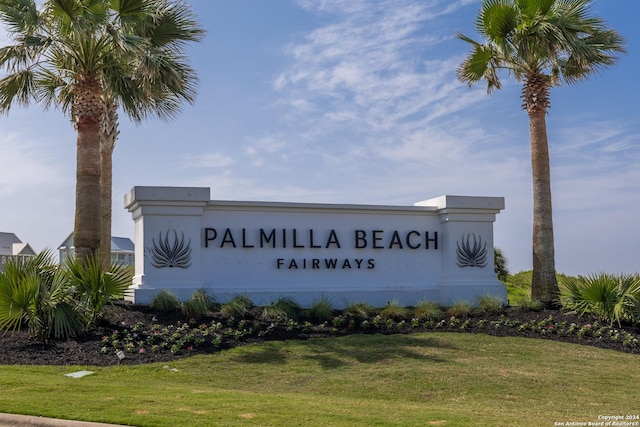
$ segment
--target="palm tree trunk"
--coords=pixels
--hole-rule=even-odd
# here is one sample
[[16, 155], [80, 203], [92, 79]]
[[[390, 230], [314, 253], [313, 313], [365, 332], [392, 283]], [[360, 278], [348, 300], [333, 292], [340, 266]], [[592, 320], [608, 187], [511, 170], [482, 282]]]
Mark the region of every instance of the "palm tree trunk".
[[111, 237], [112, 215], [112, 158], [118, 135], [118, 124], [117, 105], [111, 98], [103, 98], [103, 104], [104, 110], [103, 119], [101, 126], [101, 151], [100, 155], [101, 163], [100, 188], [101, 207], [100, 238], [100, 248], [99, 252], [103, 270], [108, 272], [111, 262]]
[[91, 255], [95, 255], [99, 247], [100, 241], [99, 229], [100, 217], [100, 156], [99, 123], [84, 123], [77, 126], [77, 166], [76, 199], [75, 221], [73, 239], [77, 258], [83, 260]]
[[112, 151], [107, 151], [103, 149], [101, 152], [101, 165], [100, 188], [101, 207], [100, 224], [100, 246], [99, 253], [103, 270], [108, 271], [111, 261], [111, 231], [112, 189]]
[[533, 185], [533, 269], [531, 295], [532, 300], [538, 300], [548, 305], [556, 305], [559, 291], [556, 277], [555, 266], [554, 243], [552, 213], [552, 204], [548, 145], [546, 125], [546, 107], [529, 112]]
[[75, 219], [73, 239], [77, 258], [81, 261], [92, 255], [96, 255], [100, 244], [100, 125], [102, 113], [101, 92], [101, 87], [95, 75], [89, 74], [80, 77], [74, 85], [73, 93], [74, 95], [72, 115], [77, 133], [77, 170]]

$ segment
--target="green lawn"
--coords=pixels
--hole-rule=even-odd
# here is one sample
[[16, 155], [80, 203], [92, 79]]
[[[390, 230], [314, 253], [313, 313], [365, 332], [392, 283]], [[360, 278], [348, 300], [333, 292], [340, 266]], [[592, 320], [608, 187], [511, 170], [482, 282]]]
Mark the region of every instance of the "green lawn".
[[[553, 426], [555, 422], [598, 421], [598, 415], [631, 415], [639, 413], [640, 356], [588, 347], [534, 339], [493, 337], [479, 334], [428, 333], [405, 335], [354, 335], [338, 338], [277, 342], [245, 346], [211, 355], [192, 357], [165, 366], [161, 364], [96, 368], [84, 366], [58, 367], [0, 366], [0, 412], [7, 412], [146, 426], [413, 426]], [[63, 374], [82, 369], [93, 370], [96, 374], [78, 379], [66, 378]]]

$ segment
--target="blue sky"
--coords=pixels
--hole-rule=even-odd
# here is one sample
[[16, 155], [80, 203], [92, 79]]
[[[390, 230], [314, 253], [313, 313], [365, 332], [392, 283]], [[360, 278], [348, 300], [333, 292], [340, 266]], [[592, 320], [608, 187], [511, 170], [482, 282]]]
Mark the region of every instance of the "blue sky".
[[[456, 80], [455, 70], [469, 47], [454, 37], [456, 31], [477, 38], [472, 24], [481, 2], [473, 0], [192, 0], [191, 5], [208, 34], [204, 40], [188, 50], [200, 79], [196, 105], [185, 107], [177, 119], [167, 123], [152, 119], [137, 127], [121, 117], [121, 134], [114, 156], [114, 192], [113, 235], [133, 238], [133, 220], [123, 207], [123, 195], [135, 185], [210, 187], [213, 199], [405, 205], [446, 194], [505, 197], [506, 207], [495, 222], [495, 244], [505, 252], [511, 272], [531, 269], [532, 204], [528, 117], [520, 107], [520, 85], [504, 76], [504, 89], [488, 96], [482, 84], [470, 89]], [[628, 52], [617, 65], [575, 86], [553, 88], [547, 122], [550, 147], [557, 271], [569, 274], [640, 272], [640, 132], [639, 111], [640, 40], [636, 25], [640, 3], [620, 0], [594, 0], [593, 11], [626, 38]], [[43, 111], [37, 106], [13, 109], [0, 119], [0, 232], [14, 232], [37, 251], [58, 246], [72, 230], [75, 193], [75, 134], [69, 120], [57, 111]], [[0, 42], [6, 43], [6, 36], [0, 32]]]

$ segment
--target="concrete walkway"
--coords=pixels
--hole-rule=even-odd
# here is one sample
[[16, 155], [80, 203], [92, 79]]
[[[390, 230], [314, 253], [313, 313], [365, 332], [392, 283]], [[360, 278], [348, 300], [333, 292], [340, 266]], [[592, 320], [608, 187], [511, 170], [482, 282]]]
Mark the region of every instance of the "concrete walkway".
[[113, 424], [98, 423], [78, 421], [74, 421], [33, 416], [0, 413], [0, 427], [113, 427]]

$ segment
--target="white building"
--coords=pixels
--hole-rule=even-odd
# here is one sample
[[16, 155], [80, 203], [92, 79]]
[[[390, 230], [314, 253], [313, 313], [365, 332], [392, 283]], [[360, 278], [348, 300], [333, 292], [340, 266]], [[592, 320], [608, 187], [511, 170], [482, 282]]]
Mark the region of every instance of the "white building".
[[[131, 239], [120, 237], [111, 237], [111, 264], [134, 265], [134, 255], [135, 249], [134, 244]], [[75, 248], [73, 244], [73, 232], [58, 246], [59, 258], [60, 264], [64, 263], [66, 258], [75, 256]]]
[[0, 232], [0, 271], [3, 269], [2, 266], [7, 259], [18, 257], [33, 257], [37, 254], [28, 243], [23, 243], [14, 233]]

